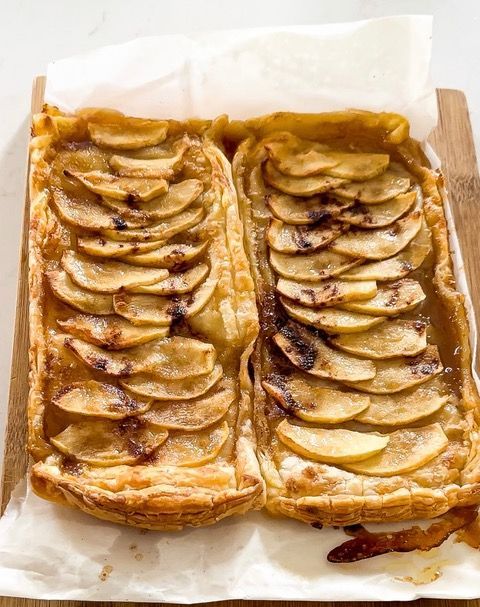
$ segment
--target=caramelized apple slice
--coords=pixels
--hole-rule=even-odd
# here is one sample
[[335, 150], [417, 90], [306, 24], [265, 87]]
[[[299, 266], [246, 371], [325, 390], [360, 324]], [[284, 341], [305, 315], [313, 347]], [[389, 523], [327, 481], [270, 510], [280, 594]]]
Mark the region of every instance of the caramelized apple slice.
[[151, 200], [147, 202], [135, 203], [128, 201], [117, 200], [112, 198], [103, 198], [103, 204], [121, 213], [133, 212], [141, 214], [152, 221], [156, 221], [176, 215], [191, 205], [200, 195], [203, 191], [203, 183], [197, 179], [188, 179], [176, 184], [171, 184], [167, 193]]
[[375, 260], [380, 260], [393, 256], [406, 247], [409, 243], [419, 232], [422, 224], [422, 214], [419, 210], [414, 212], [389, 227], [380, 229], [366, 230], [354, 228], [338, 237], [330, 248], [335, 252], [358, 258], [363, 258]]
[[326, 145], [300, 139], [289, 133], [277, 133], [275, 137], [267, 141], [264, 145], [270, 158], [279, 171], [286, 175], [298, 177], [319, 173], [338, 164], [337, 160], [328, 155], [329, 149]]
[[89, 122], [88, 129], [91, 138], [98, 146], [128, 150], [133, 150], [142, 148], [148, 146], [156, 145], [162, 142], [166, 139], [168, 132], [168, 122], [164, 121], [155, 121], [138, 118], [125, 118], [117, 123], [103, 123]]
[[283, 277], [303, 281], [317, 281], [338, 275], [350, 268], [354, 267], [362, 262], [362, 260], [358, 260], [326, 250], [316, 253], [308, 255], [292, 255], [280, 253], [274, 250], [270, 250], [270, 262], [274, 270]]
[[414, 356], [425, 350], [427, 346], [426, 324], [422, 321], [404, 320], [390, 320], [362, 333], [340, 335], [331, 339], [332, 344], [345, 351], [356, 355], [373, 359], [383, 359], [401, 356]]
[[214, 368], [216, 357], [216, 351], [212, 345], [190, 338], [175, 336], [144, 345], [138, 346], [125, 352], [109, 352], [79, 339], [68, 337], [64, 338], [64, 345], [89, 367], [98, 370], [115, 377], [127, 377], [139, 373], [151, 373], [160, 378], [173, 379], [179, 379], [210, 374]]
[[83, 312], [101, 315], [113, 314], [114, 312], [112, 295], [93, 293], [78, 286], [73, 282], [65, 271], [61, 270], [53, 270], [46, 273], [49, 284], [55, 296], [62, 301], [77, 310]]
[[290, 317], [303, 323], [333, 334], [347, 334], [365, 331], [384, 322], [385, 317], [378, 317], [352, 312], [350, 312], [335, 308], [314, 309], [298, 305], [285, 298], [280, 297], [280, 300]]
[[277, 427], [276, 431], [280, 440], [297, 454], [312, 460], [328, 463], [341, 464], [359, 462], [371, 458], [385, 449], [389, 442], [388, 436], [357, 432], [341, 429], [324, 429], [293, 425], [284, 419]]
[[407, 358], [401, 357], [385, 361], [377, 361], [375, 364], [377, 374], [368, 380], [358, 381], [347, 378], [345, 383], [359, 390], [375, 394], [389, 394], [399, 392], [423, 383], [442, 372], [443, 368], [439, 355], [437, 346], [432, 345], [428, 345], [425, 351], [415, 357]]
[[273, 337], [275, 342], [289, 360], [298, 368], [310, 374], [320, 377], [341, 381], [347, 380], [360, 382], [361, 378], [366, 380], [374, 377], [376, 372], [375, 365], [372, 361], [357, 358], [331, 348], [319, 337], [300, 325], [289, 322]]
[[[347, 180], [322, 175], [318, 175], [303, 177], [293, 177], [285, 175], [277, 170], [271, 161], [267, 161], [264, 166], [264, 176], [267, 183], [284, 193], [295, 196], [308, 197], [334, 189], [348, 183]], [[349, 195], [348, 198], [353, 198]]]
[[140, 286], [129, 288], [128, 290], [135, 293], [146, 293], [164, 296], [185, 294], [194, 290], [207, 276], [209, 272], [209, 267], [205, 264], [200, 264], [184, 272], [172, 273], [165, 279], [149, 286]]
[[195, 433], [177, 433], [170, 436], [168, 441], [163, 444], [157, 451], [155, 457], [155, 461], [156, 465], [188, 466], [199, 466], [207, 463], [215, 459], [228, 438], [229, 434], [229, 428], [226, 421], [221, 424], [213, 428], [209, 428]]
[[66, 171], [65, 174], [76, 178], [91, 191], [102, 196], [123, 200], [139, 200], [148, 201], [164, 193], [168, 190], [168, 182], [163, 179], [148, 179], [121, 177], [99, 171], [91, 171], [83, 173], [74, 171]]
[[375, 296], [377, 290], [376, 281], [345, 281], [333, 279], [325, 280], [316, 283], [302, 282], [280, 278], [277, 283], [276, 288], [277, 292], [299, 304], [312, 308], [330, 306], [344, 302], [363, 300], [368, 300]]
[[163, 297], [155, 295], [122, 293], [114, 296], [114, 306], [116, 313], [126, 318], [135, 325], [147, 325], [166, 326], [184, 319], [190, 318], [196, 315], [205, 307], [212, 297], [218, 282], [216, 279], [208, 279], [190, 294], [173, 298]]
[[407, 278], [378, 287], [377, 295], [371, 299], [364, 301], [357, 301], [344, 304], [340, 307], [350, 311], [380, 316], [394, 316], [413, 309], [425, 299], [425, 294], [417, 281]]
[[189, 141], [187, 136], [173, 144], [172, 149], [173, 154], [169, 156], [152, 159], [146, 159], [132, 158], [125, 156], [115, 155], [111, 157], [109, 162], [111, 167], [121, 176], [144, 178], [160, 178], [171, 179], [182, 164], [183, 157], [189, 146]]
[[342, 221], [352, 225], [364, 228], [378, 228], [387, 226], [393, 223], [410, 210], [416, 199], [416, 192], [407, 192], [388, 201], [377, 205], [364, 205], [360, 204], [350, 208], [342, 212], [341, 217]]
[[141, 401], [130, 398], [125, 392], [113, 385], [92, 380], [81, 382], [76, 382], [63, 387], [53, 396], [52, 401], [56, 406], [67, 412], [87, 416], [99, 417], [111, 419], [123, 419], [127, 417], [144, 413], [149, 409], [152, 401]]
[[431, 250], [431, 242], [430, 233], [424, 221], [422, 221], [422, 227], [417, 235], [400, 253], [388, 259], [382, 261], [366, 263], [357, 268], [348, 271], [342, 274], [342, 278], [349, 280], [377, 280], [382, 281], [397, 280], [406, 276], [411, 272], [420, 267]]
[[411, 182], [410, 178], [406, 172], [401, 168], [391, 167], [385, 173], [367, 181], [347, 183], [340, 186], [335, 186], [335, 194], [349, 199], [353, 199], [368, 204], [376, 204], [384, 202], [406, 192], [410, 188]]
[[356, 419], [361, 422], [367, 424], [387, 426], [400, 426], [409, 424], [433, 414], [448, 402], [449, 397], [441, 393], [433, 380], [412, 390], [389, 395], [370, 395], [370, 406], [357, 415]]
[[361, 462], [347, 463], [344, 467], [353, 472], [370, 476], [378, 476], [387, 477], [404, 474], [417, 469], [426, 464], [444, 450], [449, 442], [439, 423], [435, 423], [425, 427], [417, 428], [402, 429], [387, 435], [389, 439], [388, 444], [382, 452]]
[[261, 383], [264, 388], [281, 406], [286, 411], [308, 422], [321, 423], [340, 423], [355, 418], [371, 404], [368, 396], [344, 392], [324, 386], [322, 380], [318, 381], [314, 378], [304, 379], [298, 373], [287, 377], [277, 374], [271, 374]]
[[123, 318], [115, 315], [102, 316], [88, 315], [83, 314], [68, 318], [67, 320], [57, 320], [58, 325], [67, 332], [88, 342], [105, 348], [108, 350], [117, 350], [131, 347], [143, 344], [156, 339], [162, 338], [167, 336], [169, 332], [168, 327], [161, 327], [135, 326]]
[[294, 225], [306, 225], [336, 218], [346, 209], [352, 206], [354, 202], [347, 199], [338, 199], [315, 196], [311, 198], [299, 199], [289, 195], [272, 192], [265, 197], [265, 201], [275, 217], [287, 224]]
[[390, 158], [388, 154], [366, 153], [361, 153], [329, 152], [329, 157], [336, 161], [335, 165], [324, 170], [324, 174], [335, 177], [358, 181], [363, 181], [372, 179], [380, 175], [386, 171], [389, 165]]
[[101, 236], [84, 236], [77, 238], [77, 249], [83, 253], [99, 257], [111, 257], [116, 258], [138, 253], [142, 254], [158, 247], [159, 242], [121, 242], [107, 239]]
[[139, 265], [149, 267], [156, 267], [168, 269], [172, 271], [179, 271], [185, 268], [185, 265], [203, 255], [208, 248], [209, 243], [207, 241], [198, 245], [188, 244], [169, 244], [155, 249], [148, 252], [141, 252], [126, 256], [123, 260], [134, 265]]
[[76, 284], [86, 289], [96, 292], [115, 293], [125, 288], [154, 283], [164, 279], [168, 276], [168, 271], [163, 269], [147, 268], [139, 268], [116, 261], [93, 260], [68, 249], [63, 253], [61, 261], [62, 266]]
[[158, 241], [159, 243], [167, 240], [174, 236], [195, 226], [202, 220], [204, 213], [202, 208], [197, 208], [193, 209], [189, 209], [173, 217], [164, 220], [164, 221], [142, 229], [133, 230], [106, 230], [103, 232], [106, 237], [119, 241], [134, 241], [138, 242], [151, 241]]
[[195, 399], [162, 403], [157, 403], [141, 418], [152, 425], [174, 430], [197, 431], [208, 427], [217, 422], [225, 415], [236, 396], [234, 385], [231, 380], [223, 380], [216, 385], [214, 389], [203, 396]]
[[94, 231], [109, 229], [119, 229], [134, 228], [148, 225], [149, 221], [146, 217], [142, 217], [126, 219], [103, 207], [94, 201], [79, 197], [72, 197], [68, 195], [63, 191], [55, 190], [52, 198], [54, 208], [60, 218], [70, 225], [81, 230]]
[[326, 246], [342, 234], [344, 230], [343, 224], [336, 222], [328, 222], [310, 226], [293, 226], [285, 223], [273, 218], [267, 232], [267, 239], [270, 246], [275, 250], [282, 253], [299, 254], [304, 253], [310, 253]]
[[49, 440], [61, 452], [85, 463], [102, 467], [133, 464], [139, 460], [149, 455], [163, 443], [168, 437], [168, 430], [151, 427], [136, 418], [128, 418], [121, 421], [99, 420], [78, 422], [70, 425], [59, 434]]
[[206, 375], [191, 377], [187, 377], [180, 380], [176, 379], [163, 379], [156, 376], [140, 375], [119, 381], [122, 386], [134, 393], [148, 398], [152, 398], [156, 400], [167, 401], [173, 400], [178, 401], [192, 399], [196, 398], [205, 394], [222, 378], [223, 372], [222, 366], [218, 363], [216, 363], [211, 373]]

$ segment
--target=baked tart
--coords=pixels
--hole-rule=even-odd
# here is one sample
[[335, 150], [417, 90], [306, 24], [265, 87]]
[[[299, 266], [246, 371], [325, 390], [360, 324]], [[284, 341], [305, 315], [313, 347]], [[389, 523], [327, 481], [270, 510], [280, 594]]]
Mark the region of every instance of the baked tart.
[[337, 525], [436, 517], [456, 506], [478, 504], [480, 496], [480, 467], [478, 457], [478, 395], [472, 375], [468, 325], [462, 295], [456, 291], [441, 192], [441, 176], [431, 170], [419, 144], [409, 137], [409, 123], [399, 115], [353, 111], [318, 115], [276, 114], [227, 125], [226, 136], [230, 145], [238, 146], [232, 164], [246, 238], [246, 246], [255, 283], [261, 330], [252, 359], [255, 378], [255, 423], [261, 467], [266, 484], [268, 511], [315, 524]]
[[247, 365], [258, 330], [254, 286], [243, 244], [243, 233], [228, 161], [209, 136], [210, 123], [143, 120], [104, 110], [86, 110], [70, 117], [50, 107], [34, 117], [30, 177], [30, 349], [29, 450], [35, 460], [31, 470], [32, 487], [39, 496], [78, 508], [101, 519], [153, 529], [179, 529], [186, 525], [203, 525], [263, 505], [263, 483], [255, 453], [255, 435], [252, 424], [253, 391]]

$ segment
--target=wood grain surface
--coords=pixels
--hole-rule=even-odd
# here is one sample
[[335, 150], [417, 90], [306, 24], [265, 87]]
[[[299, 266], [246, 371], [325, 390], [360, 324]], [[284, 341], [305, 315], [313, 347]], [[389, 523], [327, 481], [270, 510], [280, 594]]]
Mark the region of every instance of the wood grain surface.
[[[429, 139], [441, 160], [447, 183], [447, 188], [465, 264], [468, 281], [475, 308], [477, 324], [480, 328], [480, 299], [480, 264], [478, 260], [480, 219], [480, 182], [466, 99], [462, 91], [442, 89], [437, 91], [439, 111], [439, 124]], [[3, 473], [1, 511], [5, 509], [14, 485], [25, 475], [28, 461], [26, 450], [26, 407], [28, 392], [28, 361], [27, 357], [28, 337], [28, 225], [29, 203], [27, 194], [25, 198], [25, 204], [17, 300], [17, 313], [14, 338]], [[16, 598], [0, 597], [0, 607], [69, 607], [92, 606], [92, 601], [45, 601]], [[226, 601], [207, 605], [227, 607], [257, 607], [260, 602], [263, 607], [307, 607], [313, 603], [277, 601]], [[417, 605], [435, 607], [480, 607], [480, 601], [450, 601], [434, 599], [420, 599], [411, 603]], [[38, 77], [34, 83], [32, 101], [32, 112], [37, 112], [42, 108], [45, 77]], [[382, 605], [400, 605], [404, 603], [356, 602], [357, 607], [378, 607]], [[125, 607], [140, 603], [119, 603], [97, 602], [94, 607]], [[347, 607], [354, 604], [325, 602], [326, 607]]]

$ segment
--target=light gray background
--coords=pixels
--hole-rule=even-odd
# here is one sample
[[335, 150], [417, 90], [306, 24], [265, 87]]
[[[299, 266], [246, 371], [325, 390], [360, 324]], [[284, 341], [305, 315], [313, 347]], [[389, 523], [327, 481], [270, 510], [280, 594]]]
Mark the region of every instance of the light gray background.
[[434, 14], [434, 34], [432, 75], [435, 86], [462, 89], [467, 93], [475, 134], [476, 146], [480, 150], [480, 0], [309, 0], [79, 0], [0, 0], [0, 295], [0, 448], [7, 405], [12, 341], [14, 322], [19, 244], [23, 202], [31, 84], [34, 76], [43, 73], [51, 60], [82, 52], [106, 44], [119, 43], [138, 36], [238, 27], [338, 22], [400, 14]]

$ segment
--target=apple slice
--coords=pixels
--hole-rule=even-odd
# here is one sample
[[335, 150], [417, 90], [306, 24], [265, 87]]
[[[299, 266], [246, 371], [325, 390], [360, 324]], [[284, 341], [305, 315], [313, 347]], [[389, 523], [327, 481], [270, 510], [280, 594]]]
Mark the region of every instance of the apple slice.
[[382, 203], [406, 192], [410, 189], [411, 181], [410, 176], [403, 168], [393, 165], [384, 173], [367, 181], [355, 182], [344, 184], [335, 187], [334, 194], [368, 204], [377, 204]]
[[74, 282], [85, 289], [96, 292], [109, 293], [115, 293], [125, 288], [154, 283], [165, 279], [168, 275], [168, 271], [164, 269], [148, 268], [139, 268], [120, 262], [114, 261], [93, 260], [68, 249], [63, 253], [61, 261], [62, 266]]
[[112, 295], [95, 293], [83, 289], [74, 283], [66, 272], [62, 270], [50, 270], [46, 274], [51, 290], [58, 299], [75, 309], [83, 312], [101, 315], [113, 314], [114, 312]]
[[351, 225], [369, 229], [384, 227], [393, 223], [410, 210], [416, 199], [416, 192], [407, 192], [406, 194], [402, 194], [386, 202], [375, 205], [365, 205], [359, 204], [343, 211], [341, 215], [341, 220]]
[[140, 252], [125, 256], [124, 261], [134, 265], [138, 265], [146, 267], [156, 267], [168, 269], [172, 271], [178, 271], [185, 269], [185, 265], [203, 255], [208, 248], [209, 242], [207, 241], [196, 245], [192, 244], [168, 244], [147, 252]]
[[176, 172], [180, 169], [184, 155], [190, 145], [188, 137], [184, 137], [173, 144], [172, 149], [173, 154], [169, 156], [150, 159], [131, 158], [126, 156], [115, 155], [110, 158], [109, 165], [121, 176], [140, 178], [159, 178], [172, 179]]
[[315, 282], [341, 274], [348, 269], [354, 267], [363, 261], [335, 253], [334, 254], [329, 249], [308, 255], [292, 255], [280, 253], [274, 250], [270, 250], [270, 264], [277, 273], [286, 278], [295, 279], [302, 281], [315, 281]]
[[371, 476], [391, 477], [397, 475], [402, 475], [417, 469], [426, 464], [443, 451], [448, 444], [448, 439], [439, 423], [435, 423], [425, 427], [404, 429], [398, 430], [388, 435], [389, 441], [385, 449], [380, 453], [364, 461], [345, 464], [345, 468], [356, 473]]
[[350, 311], [380, 316], [395, 316], [399, 314], [413, 309], [424, 300], [426, 296], [418, 282], [409, 278], [405, 278], [392, 283], [387, 283], [378, 287], [377, 295], [371, 299], [363, 301], [358, 301], [342, 304], [341, 307]]
[[336, 218], [346, 209], [354, 205], [354, 201], [343, 199], [338, 199], [321, 196], [316, 196], [309, 198], [299, 199], [286, 194], [280, 194], [272, 190], [273, 191], [265, 196], [265, 201], [274, 216], [285, 223], [292, 225], [306, 225]]
[[50, 438], [50, 442], [61, 452], [87, 464], [102, 467], [133, 464], [149, 455], [159, 447], [168, 438], [168, 431], [164, 429], [154, 428], [135, 418], [129, 418], [120, 421], [104, 420], [83, 421], [71, 424], [59, 434]]
[[334, 279], [329, 279], [314, 283], [297, 281], [281, 278], [277, 282], [276, 288], [277, 292], [295, 302], [305, 306], [315, 308], [329, 306], [345, 302], [363, 300], [367, 300], [373, 298], [377, 292], [376, 281], [345, 281]]
[[325, 463], [344, 464], [362, 461], [371, 458], [385, 449], [389, 442], [389, 437], [384, 435], [364, 433], [341, 429], [324, 429], [293, 425], [284, 419], [277, 427], [276, 432], [281, 442], [298, 454], [309, 459]]
[[58, 325], [67, 332], [88, 342], [102, 347], [108, 350], [118, 350], [139, 345], [168, 336], [169, 331], [169, 327], [161, 327], [135, 326], [123, 318], [115, 315], [99, 316], [82, 314], [63, 320], [57, 320]]
[[303, 323], [333, 334], [347, 334], [365, 331], [384, 322], [385, 318], [382, 316], [378, 317], [352, 312], [350, 312], [335, 308], [313, 309], [299, 305], [286, 298], [280, 297], [280, 300], [290, 317]]
[[77, 247], [80, 252], [97, 257], [109, 257], [114, 258], [123, 257], [131, 253], [144, 253], [158, 247], [159, 242], [121, 242], [107, 239], [100, 236], [83, 236], [77, 238]]
[[437, 346], [433, 345], [428, 345], [424, 352], [414, 357], [399, 357], [391, 360], [381, 361], [380, 360], [375, 363], [376, 373], [372, 378], [362, 381], [358, 381], [347, 378], [344, 383], [362, 391], [374, 394], [389, 394], [398, 392], [426, 382], [443, 371], [443, 367], [440, 358]]
[[168, 191], [168, 182], [164, 179], [150, 179], [121, 177], [100, 171], [90, 171], [86, 172], [70, 171], [66, 170], [64, 175], [74, 177], [91, 191], [102, 196], [123, 200], [141, 200], [148, 201]]
[[136, 293], [146, 293], [164, 296], [185, 294], [194, 290], [199, 284], [205, 280], [209, 273], [209, 267], [202, 263], [184, 272], [174, 273], [170, 274], [167, 278], [149, 286], [136, 286], [131, 288], [127, 288], [128, 291]]
[[424, 351], [427, 346], [427, 340], [426, 323], [421, 321], [405, 320], [389, 320], [380, 325], [361, 333], [340, 335], [332, 338], [331, 342], [337, 347], [352, 354], [373, 359], [384, 359], [402, 356], [414, 356]]
[[169, 439], [158, 449], [155, 455], [155, 464], [158, 466], [166, 465], [177, 466], [199, 466], [208, 463], [217, 457], [228, 438], [229, 434], [229, 428], [226, 421], [221, 424], [213, 428], [209, 428], [195, 433], [180, 433], [172, 434]]
[[137, 375], [131, 378], [121, 380], [120, 384], [125, 388], [132, 392], [141, 396], [161, 401], [179, 401], [193, 399], [203, 395], [209, 391], [223, 377], [223, 367], [218, 363], [216, 363], [211, 373], [207, 375], [198, 376], [179, 379], [169, 379], [146, 375]]
[[271, 222], [267, 232], [267, 240], [269, 245], [275, 250], [282, 253], [299, 254], [304, 254], [313, 252], [325, 247], [342, 234], [344, 230], [343, 224], [334, 221], [330, 221], [309, 226], [295, 226], [283, 223], [274, 218]]
[[76, 382], [65, 386], [58, 390], [52, 399], [52, 403], [64, 411], [75, 414], [112, 419], [121, 419], [146, 412], [151, 405], [151, 401], [134, 400], [119, 388], [113, 385], [92, 380], [81, 382]]
[[336, 165], [339, 162], [328, 155], [329, 148], [326, 145], [301, 139], [287, 132], [277, 133], [276, 135], [265, 142], [264, 146], [267, 151], [270, 158], [279, 171], [286, 175], [300, 177], [323, 172], [327, 169]]
[[312, 377], [307, 380], [296, 374], [287, 377], [277, 374], [271, 374], [262, 381], [262, 386], [280, 405], [283, 409], [303, 420], [316, 423], [340, 423], [355, 418], [370, 405], [370, 398], [365, 395], [343, 392], [339, 390], [324, 387], [322, 380], [319, 381]]
[[271, 161], [267, 161], [264, 166], [264, 176], [267, 183], [284, 193], [295, 196], [308, 197], [334, 189], [348, 183], [348, 180], [321, 175], [302, 177], [293, 177], [285, 175], [277, 170]]
[[310, 374], [320, 377], [341, 381], [349, 380], [359, 382], [373, 378], [376, 372], [375, 365], [372, 361], [357, 358], [331, 348], [319, 337], [300, 325], [289, 321], [278, 333], [274, 335], [273, 340], [289, 360], [298, 368]]
[[197, 431], [208, 427], [219, 421], [226, 413], [236, 397], [235, 387], [233, 381], [225, 379], [217, 384], [214, 389], [199, 398], [182, 401], [175, 401], [163, 403], [157, 403], [145, 414], [141, 418], [153, 426], [159, 426], [170, 430]]
[[168, 132], [168, 122], [164, 121], [159, 121], [147, 120], [139, 118], [122, 118], [120, 121], [112, 123], [94, 122], [88, 122], [88, 130], [91, 138], [98, 146], [128, 150], [134, 150], [149, 146], [156, 145], [162, 142], [166, 139]]
[[121, 293], [114, 296], [114, 306], [116, 313], [124, 317], [135, 325], [144, 325], [167, 326], [184, 319], [190, 318], [196, 315], [205, 307], [212, 297], [218, 283], [217, 279], [208, 279], [191, 293], [173, 298], [157, 296], [157, 295]]
[[363, 181], [372, 179], [384, 173], [387, 169], [389, 165], [390, 159], [388, 154], [368, 153], [358, 153], [334, 152], [328, 152], [329, 157], [336, 161], [335, 165], [324, 170], [323, 173], [330, 176], [335, 177], [358, 181]]
[[331, 249], [335, 252], [354, 257], [376, 260], [380, 260], [393, 256], [406, 247], [420, 231], [422, 223], [422, 215], [421, 211], [415, 211], [404, 218], [399, 220], [389, 227], [369, 230], [364, 230], [360, 228], [353, 228], [348, 232], [339, 236], [331, 246]]

